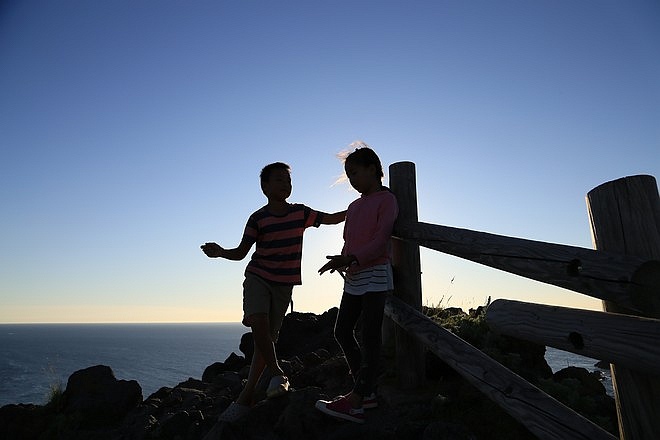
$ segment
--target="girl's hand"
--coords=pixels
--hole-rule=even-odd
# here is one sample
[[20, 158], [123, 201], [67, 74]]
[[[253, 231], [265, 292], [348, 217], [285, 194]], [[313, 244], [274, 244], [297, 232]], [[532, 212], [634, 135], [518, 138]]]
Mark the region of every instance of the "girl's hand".
[[335, 255], [331, 256], [327, 256], [328, 262], [318, 270], [319, 274], [321, 275], [330, 269], [330, 273], [337, 271], [341, 273], [346, 271], [347, 267], [351, 265], [357, 259], [352, 255]]

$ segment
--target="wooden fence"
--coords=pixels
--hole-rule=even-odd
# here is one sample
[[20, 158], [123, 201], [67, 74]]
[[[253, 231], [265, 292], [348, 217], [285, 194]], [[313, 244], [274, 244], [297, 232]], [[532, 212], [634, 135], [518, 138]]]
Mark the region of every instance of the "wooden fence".
[[422, 297], [419, 245], [525, 277], [564, 288], [603, 300], [605, 313], [497, 299], [487, 308], [486, 319], [493, 331], [610, 362], [619, 422], [620, 439], [660, 439], [660, 261], [660, 200], [655, 179], [651, 176], [633, 176], [604, 184], [588, 193], [587, 202], [596, 250], [515, 238], [419, 222], [417, 216], [416, 178], [414, 163], [401, 162], [390, 165], [390, 186], [399, 201], [400, 214], [394, 229], [394, 246], [395, 296], [387, 301], [385, 313], [396, 325], [396, 355], [400, 386], [410, 388], [422, 385], [425, 375], [423, 358], [425, 350], [429, 349], [541, 439], [615, 439], [612, 435], [557, 401], [456, 336], [436, 324], [421, 313]]

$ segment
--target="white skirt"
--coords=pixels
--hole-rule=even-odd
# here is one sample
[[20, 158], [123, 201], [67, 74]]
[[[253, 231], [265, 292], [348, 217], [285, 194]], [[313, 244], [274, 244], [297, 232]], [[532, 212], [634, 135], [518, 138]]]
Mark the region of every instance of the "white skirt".
[[384, 292], [393, 290], [393, 274], [391, 264], [383, 264], [370, 267], [358, 272], [345, 274], [344, 285], [344, 292], [354, 295], [362, 295], [368, 292]]

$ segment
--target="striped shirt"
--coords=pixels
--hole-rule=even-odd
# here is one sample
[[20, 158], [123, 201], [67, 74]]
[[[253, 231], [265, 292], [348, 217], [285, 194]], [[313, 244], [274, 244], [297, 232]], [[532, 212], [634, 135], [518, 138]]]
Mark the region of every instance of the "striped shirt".
[[245, 271], [254, 274], [272, 283], [286, 285], [302, 285], [301, 272], [301, 267], [303, 236], [304, 230], [311, 226], [318, 227], [323, 219], [323, 213], [314, 210], [302, 204], [289, 204], [289, 212], [283, 216], [272, 215], [264, 206], [249, 217], [244, 231], [243, 240], [257, 244]]

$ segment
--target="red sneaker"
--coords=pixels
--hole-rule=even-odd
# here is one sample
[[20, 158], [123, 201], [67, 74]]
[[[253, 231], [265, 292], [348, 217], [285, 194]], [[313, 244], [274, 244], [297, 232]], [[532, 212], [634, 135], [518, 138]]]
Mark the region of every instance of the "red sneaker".
[[361, 424], [364, 423], [364, 409], [360, 408], [356, 409], [351, 407], [350, 403], [346, 397], [341, 397], [336, 400], [330, 401], [318, 400], [315, 405], [317, 409], [326, 414], [339, 418]]
[[370, 395], [364, 397], [363, 400], [363, 408], [366, 409], [370, 409], [377, 408], [378, 404], [377, 397], [375, 393], [371, 393]]

